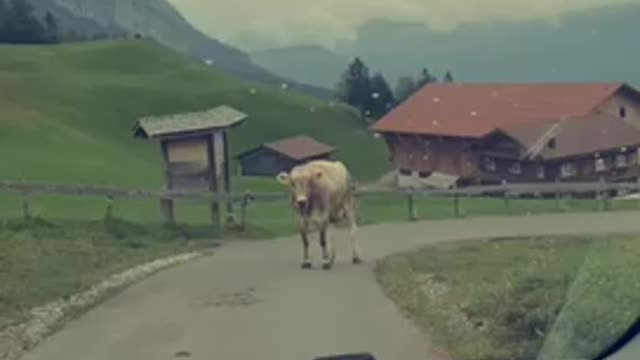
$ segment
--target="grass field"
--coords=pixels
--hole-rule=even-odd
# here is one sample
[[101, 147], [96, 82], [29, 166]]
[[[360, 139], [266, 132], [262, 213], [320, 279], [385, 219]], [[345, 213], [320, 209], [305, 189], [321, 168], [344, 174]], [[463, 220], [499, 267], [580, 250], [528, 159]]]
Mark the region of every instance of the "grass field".
[[157, 226], [143, 226], [117, 221], [100, 221], [77, 223], [59, 223], [55, 224], [40, 220], [34, 220], [29, 222], [21, 221], [0, 222], [0, 329], [23, 319], [29, 309], [47, 302], [69, 296], [86, 289], [110, 275], [148, 261], [178, 253], [193, 251], [214, 246], [213, 242], [199, 239], [204, 238], [199, 234], [195, 234], [197, 239], [193, 239], [180, 229], [174, 229]]
[[492, 239], [439, 244], [426, 247], [417, 252], [389, 257], [378, 264], [376, 274], [385, 291], [416, 324], [425, 331], [430, 341], [447, 352], [455, 359], [479, 360], [580, 359], [592, 358], [623, 334], [639, 315], [640, 293], [640, 234], [628, 235]]
[[[226, 103], [248, 114], [247, 122], [231, 132], [231, 151], [236, 154], [265, 142], [296, 134], [308, 134], [337, 148], [336, 157], [346, 162], [359, 179], [372, 180], [387, 170], [386, 148], [383, 142], [375, 139], [348, 108], [275, 88], [253, 85], [235, 80], [205, 65], [190, 60], [153, 42], [145, 41], [107, 41], [49, 46], [0, 46], [0, 89], [0, 121], [0, 161], [3, 165], [0, 178], [67, 183], [90, 183], [142, 187], [158, 187], [161, 183], [160, 152], [156, 143], [132, 139], [132, 126], [142, 116], [202, 110]], [[257, 90], [256, 95], [249, 92], [253, 87]]]

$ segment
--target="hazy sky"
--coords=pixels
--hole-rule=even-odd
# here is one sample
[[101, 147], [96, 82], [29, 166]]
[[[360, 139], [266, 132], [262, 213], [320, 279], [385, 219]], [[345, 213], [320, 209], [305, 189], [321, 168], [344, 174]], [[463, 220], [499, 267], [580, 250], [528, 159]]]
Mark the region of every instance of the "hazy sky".
[[200, 29], [216, 38], [248, 47], [251, 42], [267, 42], [273, 45], [320, 44], [331, 46], [336, 40], [353, 38], [357, 27], [368, 20], [378, 18], [419, 21], [433, 28], [440, 29], [450, 28], [460, 22], [502, 20], [547, 19], [552, 21], [567, 12], [621, 3], [639, 3], [640, 0], [170, 0], [190, 20]]

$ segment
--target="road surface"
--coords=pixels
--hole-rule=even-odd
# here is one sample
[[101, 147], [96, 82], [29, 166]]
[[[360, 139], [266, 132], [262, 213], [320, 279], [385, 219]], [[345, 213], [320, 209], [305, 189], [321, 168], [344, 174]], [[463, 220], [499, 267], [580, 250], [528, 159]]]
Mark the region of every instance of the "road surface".
[[407, 224], [390, 224], [363, 228], [360, 232], [366, 263], [357, 267], [350, 264], [346, 233], [336, 233], [338, 248], [338, 263], [331, 272], [319, 270], [319, 261], [311, 271], [300, 270], [301, 246], [297, 238], [260, 242], [241, 242], [221, 247], [215, 255], [160, 273], [122, 292], [68, 325], [23, 358], [27, 360], [155, 360], [181, 358], [204, 360], [310, 360], [317, 356], [351, 352], [371, 351], [379, 360], [422, 360], [439, 358], [424, 339], [380, 291], [371, 272], [373, 261], [386, 255], [432, 242], [488, 236], [501, 236], [640, 231], [640, 213], [635, 213], [583, 214], [453, 220]]

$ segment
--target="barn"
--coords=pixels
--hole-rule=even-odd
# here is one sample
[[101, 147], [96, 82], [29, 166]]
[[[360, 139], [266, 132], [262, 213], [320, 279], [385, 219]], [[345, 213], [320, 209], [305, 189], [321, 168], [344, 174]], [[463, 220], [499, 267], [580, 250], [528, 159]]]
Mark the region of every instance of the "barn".
[[329, 159], [334, 151], [334, 148], [326, 144], [320, 142], [308, 136], [300, 135], [264, 144], [243, 153], [236, 157], [240, 165], [240, 174], [243, 176], [274, 176], [283, 171], [289, 171], [295, 166], [312, 160], [325, 159]]
[[418, 184], [436, 174], [454, 178], [457, 185], [490, 184], [509, 182], [591, 181], [598, 180], [611, 181], [636, 180], [640, 175], [640, 92], [628, 85], [621, 83], [542, 83], [526, 84], [431, 84], [426, 86], [374, 125], [371, 130], [383, 136], [388, 146], [398, 185]]

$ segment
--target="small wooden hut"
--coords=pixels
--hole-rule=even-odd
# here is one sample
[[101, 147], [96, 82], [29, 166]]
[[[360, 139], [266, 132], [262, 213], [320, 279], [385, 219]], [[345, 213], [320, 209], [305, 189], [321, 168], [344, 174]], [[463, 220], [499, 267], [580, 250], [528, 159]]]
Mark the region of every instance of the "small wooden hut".
[[283, 171], [290, 171], [294, 166], [302, 164], [309, 161], [323, 159], [330, 159], [335, 149], [308, 136], [301, 135], [263, 144], [236, 156], [241, 166], [241, 176], [274, 176]]

